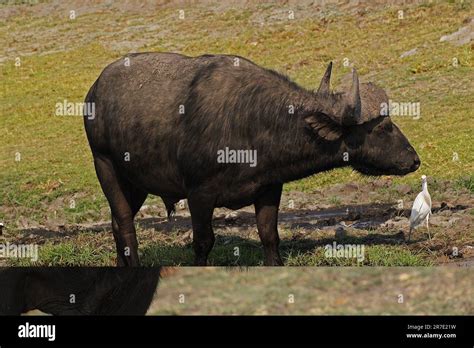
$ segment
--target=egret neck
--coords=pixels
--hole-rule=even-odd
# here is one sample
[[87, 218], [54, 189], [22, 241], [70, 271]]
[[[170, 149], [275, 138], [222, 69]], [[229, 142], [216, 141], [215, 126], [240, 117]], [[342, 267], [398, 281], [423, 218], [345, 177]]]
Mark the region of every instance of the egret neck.
[[427, 192], [428, 190], [427, 185], [427, 181], [426, 177], [423, 177], [422, 180], [422, 190], [423, 192]]

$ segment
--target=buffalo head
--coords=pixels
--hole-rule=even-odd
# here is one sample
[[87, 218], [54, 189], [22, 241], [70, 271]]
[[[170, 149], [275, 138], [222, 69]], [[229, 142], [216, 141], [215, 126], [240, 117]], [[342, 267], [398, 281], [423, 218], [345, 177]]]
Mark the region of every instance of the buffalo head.
[[359, 83], [357, 71], [352, 70], [352, 85], [343, 92], [333, 92], [329, 89], [332, 66], [330, 62], [316, 93], [316, 110], [313, 109], [313, 113], [305, 118], [306, 122], [310, 124], [316, 134], [328, 141], [340, 141], [342, 149], [348, 154], [348, 164], [361, 173], [368, 175], [404, 175], [417, 170], [420, 165], [420, 160], [416, 152], [407, 139], [396, 125], [392, 123], [389, 115], [383, 115], [381, 111], [383, 105], [388, 105], [388, 97], [384, 90], [372, 83]]

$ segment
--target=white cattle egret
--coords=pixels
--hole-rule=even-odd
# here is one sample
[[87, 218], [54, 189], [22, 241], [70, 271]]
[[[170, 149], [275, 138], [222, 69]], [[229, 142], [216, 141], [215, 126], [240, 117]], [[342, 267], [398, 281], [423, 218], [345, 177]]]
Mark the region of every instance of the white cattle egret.
[[426, 220], [426, 226], [428, 230], [428, 234], [430, 239], [429, 226], [428, 221], [431, 214], [431, 198], [427, 186], [427, 179], [425, 175], [421, 176], [422, 182], [422, 190], [417, 196], [413, 204], [411, 212], [410, 221], [410, 229], [408, 239], [410, 241], [412, 230], [416, 228]]

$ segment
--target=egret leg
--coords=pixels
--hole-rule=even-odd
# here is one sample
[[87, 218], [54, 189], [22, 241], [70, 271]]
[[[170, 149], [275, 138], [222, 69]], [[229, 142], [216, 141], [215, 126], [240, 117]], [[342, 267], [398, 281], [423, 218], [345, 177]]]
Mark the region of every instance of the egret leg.
[[426, 225], [428, 233], [429, 239], [431, 242], [431, 237], [429, 227], [429, 216], [427, 216], [426, 221]]
[[413, 229], [414, 228], [410, 227], [409, 232], [408, 241], [406, 242], [409, 242], [410, 241], [411, 235]]

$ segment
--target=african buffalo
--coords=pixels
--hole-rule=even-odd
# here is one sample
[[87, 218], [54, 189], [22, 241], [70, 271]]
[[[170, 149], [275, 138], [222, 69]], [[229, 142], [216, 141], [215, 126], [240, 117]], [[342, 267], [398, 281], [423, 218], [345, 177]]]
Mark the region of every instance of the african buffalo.
[[144, 315], [148, 309], [156, 290], [159, 280], [160, 268], [93, 268], [87, 267], [73, 268], [69, 267], [61, 268], [54, 267], [48, 268], [32, 267], [28, 268], [20, 267], [0, 268], [0, 315], [17, 315], [36, 309], [52, 315]]
[[381, 115], [381, 103], [388, 103], [387, 94], [373, 83], [359, 84], [357, 72], [353, 70], [352, 86], [343, 92], [331, 92], [329, 88], [332, 63], [328, 68], [316, 92], [306, 90], [279, 73], [261, 67], [242, 57], [226, 55], [207, 55], [192, 57], [169, 53], [140, 53], [129, 55], [107, 66], [87, 94], [85, 103], [95, 103], [95, 114], [84, 117], [86, 132], [92, 152], [97, 175], [111, 208], [113, 233], [117, 248], [119, 265], [139, 265], [137, 240], [133, 220], [149, 193], [160, 196], [170, 211], [177, 200], [187, 198], [191, 215], [196, 265], [205, 265], [215, 239], [211, 223], [214, 207], [235, 209], [254, 204], [258, 231], [263, 245], [265, 265], [283, 265], [278, 251], [279, 239], [277, 228], [278, 211], [283, 184], [337, 167], [350, 166], [363, 174], [374, 175], [391, 174], [401, 176], [416, 170], [421, 165], [417, 154], [406, 138], [387, 115]]

